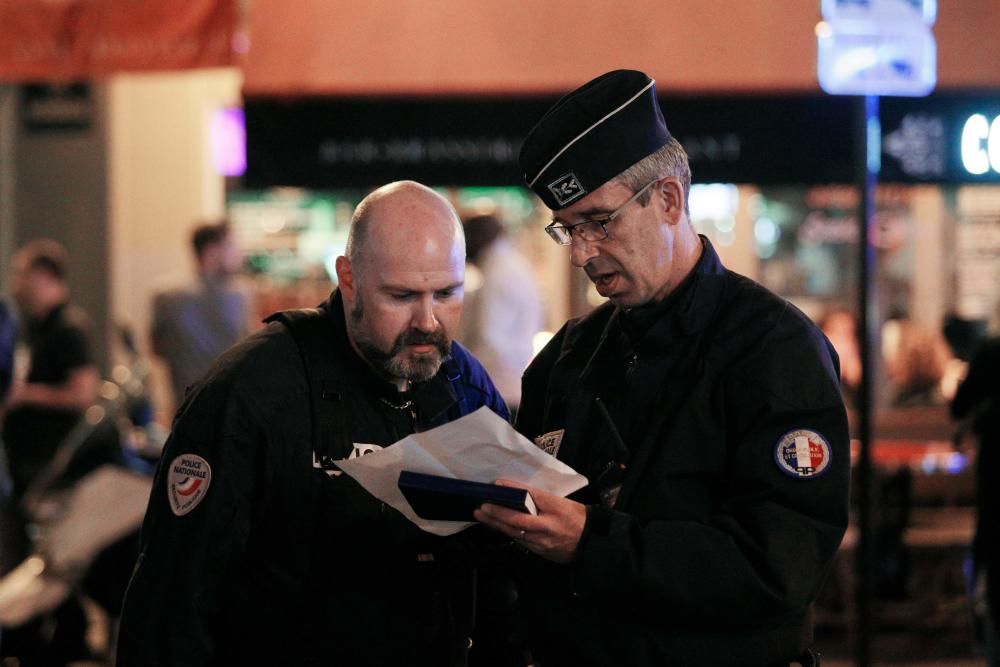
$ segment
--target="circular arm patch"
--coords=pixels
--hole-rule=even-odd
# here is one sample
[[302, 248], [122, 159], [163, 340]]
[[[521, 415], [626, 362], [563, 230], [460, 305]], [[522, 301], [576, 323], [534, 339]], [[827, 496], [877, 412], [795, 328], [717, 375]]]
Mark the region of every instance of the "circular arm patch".
[[814, 431], [805, 429], [799, 429], [787, 433], [778, 440], [775, 449], [775, 460], [779, 468], [788, 475], [798, 478], [811, 478], [819, 476], [828, 469], [832, 456], [832, 452], [829, 444], [821, 435]]

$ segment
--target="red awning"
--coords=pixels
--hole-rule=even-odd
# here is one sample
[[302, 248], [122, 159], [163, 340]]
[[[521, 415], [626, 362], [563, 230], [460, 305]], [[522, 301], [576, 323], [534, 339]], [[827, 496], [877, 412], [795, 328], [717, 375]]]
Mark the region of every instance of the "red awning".
[[233, 39], [237, 20], [237, 0], [0, 0], [0, 81], [46, 81], [88, 78], [126, 71], [166, 70], [234, 65]]

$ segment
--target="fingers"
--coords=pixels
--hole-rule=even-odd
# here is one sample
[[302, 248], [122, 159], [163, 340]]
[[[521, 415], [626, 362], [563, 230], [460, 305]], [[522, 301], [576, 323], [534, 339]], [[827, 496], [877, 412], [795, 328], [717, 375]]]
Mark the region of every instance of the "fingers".
[[[494, 504], [484, 504], [474, 512], [474, 519], [501, 532], [536, 554], [556, 562], [568, 562], [574, 556], [581, 537], [586, 519], [586, 507], [578, 502], [532, 488], [530, 492], [539, 511], [539, 515], [532, 515]], [[522, 485], [517, 485], [521, 488], [529, 488]]]
[[493, 483], [502, 486], [525, 489], [529, 490], [531, 497], [540, 513], [556, 512], [563, 503], [568, 502], [566, 498], [527, 485], [513, 480], [503, 479], [498, 479]]
[[513, 538], [520, 537], [522, 531], [527, 531], [538, 528], [537, 523], [539, 517], [499, 505], [486, 503], [474, 511], [473, 515], [476, 520]]

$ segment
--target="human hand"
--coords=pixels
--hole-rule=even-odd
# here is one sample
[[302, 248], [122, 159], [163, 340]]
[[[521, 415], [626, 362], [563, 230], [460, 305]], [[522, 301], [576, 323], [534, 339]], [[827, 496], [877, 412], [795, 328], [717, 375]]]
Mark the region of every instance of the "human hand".
[[537, 516], [495, 504], [484, 504], [474, 511], [474, 519], [507, 535], [528, 550], [542, 557], [557, 563], [566, 563], [572, 560], [578, 547], [586, 520], [586, 506], [575, 501], [512, 481], [500, 479], [496, 483], [503, 486], [528, 489], [538, 511]]

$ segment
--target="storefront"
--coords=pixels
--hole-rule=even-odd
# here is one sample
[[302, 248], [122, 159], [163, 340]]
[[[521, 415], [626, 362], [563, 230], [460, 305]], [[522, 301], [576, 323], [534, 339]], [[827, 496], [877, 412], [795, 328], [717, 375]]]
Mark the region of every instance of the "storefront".
[[[538, 265], [554, 325], [593, 306], [595, 296], [574, 272], [562, 278], [565, 260], [539, 231], [548, 213], [523, 185], [516, 161], [520, 140], [555, 97], [466, 98], [247, 100], [248, 168], [240, 184], [229, 192], [229, 207], [250, 245], [260, 250], [255, 260], [264, 273], [278, 271], [284, 279], [322, 275], [331, 255], [341, 250], [352, 206], [374, 185], [410, 177], [446, 190], [463, 212], [496, 208]], [[854, 101], [846, 97], [802, 96], [662, 97], [667, 124], [688, 150], [693, 173], [692, 222], [715, 243], [727, 264], [767, 285], [817, 318], [831, 308], [854, 308], [857, 289], [857, 193], [852, 163]], [[939, 327], [948, 313], [985, 325], [995, 301], [1000, 245], [1000, 120], [1000, 95], [935, 95], [924, 99], [886, 98], [882, 104], [882, 164], [875, 238], [880, 300], [884, 317], [913, 317], [927, 326]]]

